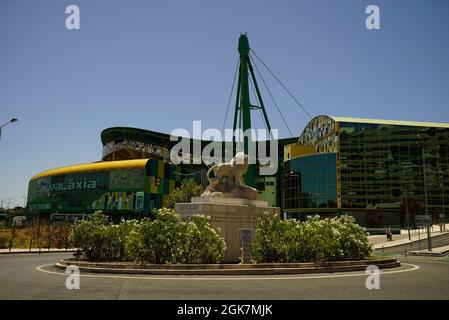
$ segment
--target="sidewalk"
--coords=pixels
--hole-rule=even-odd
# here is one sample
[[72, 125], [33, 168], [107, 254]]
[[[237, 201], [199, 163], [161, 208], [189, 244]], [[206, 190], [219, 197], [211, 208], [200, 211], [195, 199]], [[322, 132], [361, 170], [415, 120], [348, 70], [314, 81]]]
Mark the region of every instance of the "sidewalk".
[[[410, 230], [411, 234], [411, 240], [408, 239], [408, 230], [402, 228], [400, 236], [399, 234], [393, 235], [393, 241], [386, 241], [386, 235], [378, 235], [368, 236], [369, 241], [373, 244], [373, 248], [376, 250], [377, 249], [392, 247], [409, 243], [415, 241], [422, 240], [427, 238], [427, 229], [425, 228], [419, 231], [417, 230]], [[431, 238], [442, 234], [439, 226], [434, 226], [431, 229]], [[446, 224], [446, 230], [442, 233], [449, 233], [449, 224]]]
[[0, 249], [0, 255], [5, 254], [13, 254], [34, 253], [57, 253], [70, 252], [74, 252], [77, 250], [75, 249], [67, 249], [63, 248], [61, 249], [53, 248], [49, 250], [47, 249], [49, 248], [41, 248], [41, 250], [38, 249], [40, 248], [32, 248], [31, 251], [27, 248], [12, 248], [10, 252], [9, 249]]
[[408, 253], [409, 255], [426, 256], [443, 256], [448, 253], [449, 253], [449, 245], [445, 246], [444, 246], [433, 248], [432, 247], [432, 251], [425, 250], [409, 251]]

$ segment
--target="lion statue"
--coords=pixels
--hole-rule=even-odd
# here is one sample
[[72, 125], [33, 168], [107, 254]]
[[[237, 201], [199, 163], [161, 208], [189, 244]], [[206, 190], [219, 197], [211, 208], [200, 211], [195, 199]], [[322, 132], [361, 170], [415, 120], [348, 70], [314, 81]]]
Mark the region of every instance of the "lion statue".
[[[243, 177], [246, 172], [248, 168], [248, 156], [242, 152], [238, 152], [232, 160], [228, 163], [221, 163], [213, 166], [208, 170], [207, 174], [207, 178], [210, 183], [217, 180], [225, 183], [229, 181], [236, 187], [245, 186]], [[215, 176], [212, 180], [211, 176], [212, 171]]]
[[258, 199], [258, 194], [257, 190], [246, 185], [244, 181], [244, 176], [247, 171], [249, 165], [248, 156], [243, 152], [238, 152], [229, 163], [222, 163], [212, 166], [207, 173], [207, 177], [209, 184], [202, 196], [216, 196], [233, 197], [251, 199]]

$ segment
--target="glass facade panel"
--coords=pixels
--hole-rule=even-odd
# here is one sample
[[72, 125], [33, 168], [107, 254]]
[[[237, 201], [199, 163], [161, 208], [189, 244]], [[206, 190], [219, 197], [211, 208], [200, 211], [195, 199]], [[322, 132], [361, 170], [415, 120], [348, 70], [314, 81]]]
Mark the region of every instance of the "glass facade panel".
[[449, 203], [448, 164], [449, 128], [429, 127], [398, 125], [372, 124], [341, 122], [340, 127], [340, 162], [342, 186], [341, 190], [342, 202], [342, 207], [359, 209], [366, 208], [383, 209], [381, 208], [399, 209], [406, 198], [410, 201], [415, 201], [424, 205], [424, 167], [426, 175], [429, 211], [442, 212], [444, 203]]
[[285, 192], [284, 205], [284, 209], [313, 208], [336, 208], [336, 168], [336, 153], [329, 153], [327, 154], [319, 154], [309, 155], [293, 159], [287, 162], [284, 167], [284, 188]]
[[[412, 214], [425, 214], [425, 189], [427, 189], [427, 201], [429, 214], [433, 215], [435, 223], [440, 220], [443, 213], [447, 216], [449, 200], [449, 124], [416, 123], [401, 121], [394, 121], [318, 116], [310, 121], [299, 139], [299, 144], [315, 147], [315, 154], [286, 160], [284, 164], [284, 190], [290, 190], [285, 199], [284, 208], [288, 213], [303, 212], [307, 213], [332, 212], [331, 208], [335, 208], [334, 213], [350, 213], [356, 216], [357, 221], [370, 225], [373, 216], [380, 217], [376, 220], [385, 220], [385, 225], [398, 225], [399, 221], [404, 225], [403, 219], [405, 202], [411, 202], [411, 207], [417, 209]], [[329, 159], [333, 154], [336, 158], [333, 165], [329, 165]], [[326, 207], [323, 203], [322, 194], [326, 195]], [[327, 144], [333, 148], [324, 148]], [[294, 197], [298, 199], [296, 204]]]

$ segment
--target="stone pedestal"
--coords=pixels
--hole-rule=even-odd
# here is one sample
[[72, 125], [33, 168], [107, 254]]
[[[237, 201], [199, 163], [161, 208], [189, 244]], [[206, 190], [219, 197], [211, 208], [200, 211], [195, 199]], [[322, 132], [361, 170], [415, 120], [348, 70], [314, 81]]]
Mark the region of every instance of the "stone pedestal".
[[242, 241], [239, 234], [240, 229], [255, 229], [259, 217], [266, 211], [279, 214], [280, 209], [268, 206], [266, 201], [258, 200], [249, 200], [238, 198], [212, 197], [193, 197], [191, 203], [178, 203], [175, 207], [175, 211], [185, 218], [187, 218], [195, 214], [210, 216], [210, 221], [213, 228], [220, 228], [221, 236], [226, 242], [227, 248], [224, 259], [225, 263], [239, 263], [241, 255]]

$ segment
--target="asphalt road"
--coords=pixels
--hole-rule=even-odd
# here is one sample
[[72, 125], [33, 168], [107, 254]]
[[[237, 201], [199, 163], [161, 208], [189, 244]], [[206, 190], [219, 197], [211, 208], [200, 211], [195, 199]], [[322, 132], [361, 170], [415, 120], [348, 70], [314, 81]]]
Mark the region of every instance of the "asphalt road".
[[0, 299], [170, 299], [218, 299], [222, 300], [235, 299], [293, 299], [297, 300], [310, 299], [449, 299], [449, 258], [429, 258], [417, 257], [401, 258], [404, 267], [383, 271], [380, 276], [380, 290], [368, 290], [364, 284], [368, 275], [362, 272], [354, 273], [340, 273], [294, 276], [270, 276], [219, 278], [158, 276], [118, 276], [89, 274], [81, 275], [79, 290], [68, 290], [65, 285], [67, 275], [52, 267], [37, 268], [43, 265], [53, 264], [60, 259], [70, 257], [72, 254], [54, 254], [30, 254], [0, 255]]

